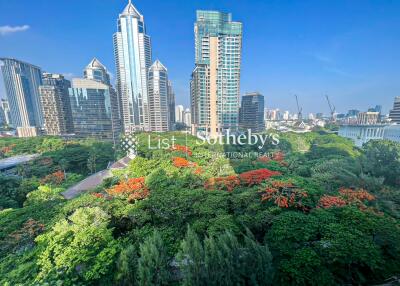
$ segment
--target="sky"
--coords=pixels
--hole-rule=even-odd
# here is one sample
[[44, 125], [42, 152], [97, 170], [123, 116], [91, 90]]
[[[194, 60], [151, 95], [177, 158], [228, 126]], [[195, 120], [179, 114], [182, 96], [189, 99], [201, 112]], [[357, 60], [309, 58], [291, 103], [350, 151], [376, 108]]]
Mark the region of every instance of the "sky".
[[[176, 103], [188, 107], [190, 102], [189, 85], [190, 76], [194, 66], [194, 40], [193, 29], [196, 9], [215, 10], [232, 13], [233, 20], [243, 22], [243, 40], [241, 82], [241, 94], [257, 90], [265, 96], [266, 107], [296, 112], [295, 94], [297, 94], [304, 113], [315, 112], [330, 113], [324, 94], [328, 95], [339, 113], [352, 109], [365, 110], [380, 103], [386, 113], [392, 108], [394, 97], [400, 95], [400, 0], [339, 0], [331, 1], [309, 0], [299, 1], [277, 0], [132, 0], [135, 7], [144, 15], [147, 31], [152, 40], [153, 60], [159, 59], [167, 68], [176, 93]], [[64, 74], [69, 78], [82, 76], [82, 70], [95, 56], [107, 67], [111, 74], [115, 74], [112, 37], [116, 30], [117, 19], [129, 0], [0, 0], [0, 57], [12, 57], [40, 66], [44, 71]], [[0, 97], [5, 97], [3, 82], [0, 78]]]

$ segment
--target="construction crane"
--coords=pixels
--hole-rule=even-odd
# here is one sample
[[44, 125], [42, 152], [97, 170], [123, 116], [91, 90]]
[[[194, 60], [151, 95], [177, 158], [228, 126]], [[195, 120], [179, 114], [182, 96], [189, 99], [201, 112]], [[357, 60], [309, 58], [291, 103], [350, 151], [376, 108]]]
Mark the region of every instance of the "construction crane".
[[331, 114], [331, 121], [334, 122], [335, 120], [335, 113], [336, 109], [334, 105], [331, 102], [327, 94], [326, 97], [330, 110]]
[[298, 97], [299, 96], [295, 95], [297, 107], [298, 113], [298, 120], [301, 121], [302, 119], [302, 109], [299, 104]]

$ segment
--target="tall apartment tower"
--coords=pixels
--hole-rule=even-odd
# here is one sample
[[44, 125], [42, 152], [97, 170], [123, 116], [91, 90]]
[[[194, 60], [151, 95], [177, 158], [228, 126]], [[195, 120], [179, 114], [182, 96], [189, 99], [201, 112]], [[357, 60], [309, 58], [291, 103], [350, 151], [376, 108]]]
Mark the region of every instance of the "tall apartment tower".
[[399, 124], [400, 124], [400, 97], [395, 97], [393, 109], [390, 111], [389, 118], [390, 118], [392, 122]]
[[40, 99], [44, 123], [44, 130], [47, 135], [55, 135], [72, 134], [74, 131], [71, 107], [68, 90], [71, 86], [70, 81], [65, 79], [63, 75], [59, 74], [43, 73], [43, 84], [39, 87]]
[[240, 125], [241, 129], [246, 130], [250, 130], [253, 132], [260, 132], [265, 129], [264, 118], [264, 96], [257, 92], [248, 93], [242, 97], [240, 112]]
[[238, 130], [239, 120], [240, 78], [241, 62], [242, 34], [242, 23], [238, 22], [232, 22], [232, 15], [215, 11], [197, 11], [197, 20], [194, 26], [195, 42], [195, 67], [191, 79], [190, 87], [191, 95], [192, 131], [195, 133], [202, 133], [210, 137], [214, 137], [228, 129], [234, 130]]
[[151, 131], [160, 132], [165, 132], [170, 129], [169, 118], [168, 91], [168, 76], [166, 67], [157, 59], [150, 68], [148, 78], [148, 91], [149, 101], [150, 127]]
[[183, 105], [177, 105], [175, 108], [175, 116], [176, 122], [183, 123], [184, 121], [184, 109]]
[[36, 66], [15, 59], [5, 58], [0, 58], [1, 68], [3, 76], [5, 88], [10, 107], [11, 118], [13, 125], [17, 130], [18, 136], [25, 137], [37, 136], [38, 131], [43, 125], [43, 119], [40, 102], [39, 87], [42, 83], [42, 73], [40, 68]]
[[148, 70], [152, 62], [151, 55], [151, 43], [150, 38], [146, 33], [144, 18], [132, 4], [130, 0], [128, 4], [119, 16], [117, 30], [113, 37], [114, 51], [116, 66], [116, 76], [117, 82], [116, 86], [120, 104], [121, 115], [124, 131], [129, 132], [136, 130], [150, 130], [148, 99]]
[[169, 79], [168, 84], [168, 99], [169, 117], [169, 130], [174, 130], [176, 121], [175, 118], [175, 94], [173, 88], [172, 83]]

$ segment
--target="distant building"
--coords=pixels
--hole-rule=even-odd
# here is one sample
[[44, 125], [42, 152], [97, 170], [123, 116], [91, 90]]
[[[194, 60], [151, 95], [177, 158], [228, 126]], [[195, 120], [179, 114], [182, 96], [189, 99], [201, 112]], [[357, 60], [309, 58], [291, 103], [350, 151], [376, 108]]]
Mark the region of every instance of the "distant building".
[[242, 32], [242, 23], [232, 21], [231, 14], [223, 13], [216, 11], [196, 11], [196, 21], [194, 26], [195, 42], [195, 67], [192, 73], [190, 84], [191, 100], [191, 108], [193, 128], [193, 133], [202, 133], [207, 136], [214, 137], [228, 129], [237, 130], [239, 125], [240, 76], [241, 68]]
[[357, 116], [360, 112], [359, 110], [351, 109], [353, 110], [349, 110], [347, 114], [347, 117], [357, 117]]
[[396, 125], [390, 125], [386, 127], [385, 126], [383, 138], [384, 139], [396, 142], [400, 142], [400, 125], [398, 124], [394, 124]]
[[395, 98], [393, 108], [390, 112], [389, 114], [389, 118], [392, 120], [390, 121], [398, 124], [400, 124], [400, 96]]
[[72, 80], [72, 86], [69, 90], [74, 128], [75, 134], [80, 137], [89, 137], [114, 140], [114, 142], [118, 139], [120, 132], [120, 125], [118, 113], [118, 105], [116, 93], [110, 86], [100, 82], [88, 79], [79, 79], [77, 78]]
[[322, 118], [323, 120], [323, 113], [316, 113], [316, 118], [321, 120]]
[[357, 116], [357, 124], [362, 125], [373, 125], [378, 123], [379, 121], [379, 112], [360, 112]]
[[282, 116], [283, 120], [285, 120], [285, 121], [289, 120], [290, 115], [289, 111], [285, 111]]
[[168, 99], [169, 117], [169, 130], [173, 130], [174, 129], [176, 120], [175, 115], [175, 94], [173, 88], [172, 83], [169, 79], [168, 84]]
[[123, 128], [125, 132], [130, 132], [136, 130], [150, 130], [149, 119], [148, 92], [148, 71], [152, 62], [150, 37], [147, 34], [143, 16], [139, 12], [129, 0], [128, 4], [119, 16], [117, 26], [117, 31], [113, 37], [114, 51], [116, 67], [116, 88], [118, 93], [122, 118]]
[[43, 84], [39, 88], [40, 97], [42, 112], [44, 120], [44, 130], [47, 135], [57, 135], [70, 134], [74, 133], [71, 107], [68, 90], [71, 86], [70, 81], [65, 79], [62, 75], [59, 74], [43, 73]]
[[0, 58], [1, 66], [7, 98], [9, 102], [11, 118], [12, 123], [17, 130], [18, 136], [25, 137], [37, 136], [39, 129], [43, 127], [43, 117], [40, 104], [39, 87], [42, 83], [42, 73], [40, 68], [36, 66], [18, 60], [7, 58]]
[[190, 127], [192, 123], [191, 112], [189, 108], [187, 108], [184, 112], [184, 121], [183, 123], [188, 127]]
[[150, 130], [157, 132], [165, 132], [170, 129], [169, 116], [168, 93], [168, 79], [167, 70], [158, 59], [152, 65], [149, 70], [148, 79], [148, 88], [150, 123]]
[[184, 107], [181, 105], [177, 105], [175, 109], [175, 114], [176, 122], [183, 123], [184, 121]]
[[12, 125], [11, 121], [11, 117], [9, 104], [7, 99], [2, 98], [0, 104], [0, 119], [3, 125], [7, 125], [8, 126]]
[[253, 132], [260, 132], [265, 129], [264, 120], [264, 96], [259, 93], [255, 92], [253, 93], [248, 93], [243, 96], [242, 97], [240, 112], [240, 125], [241, 129], [246, 130], [250, 129]]

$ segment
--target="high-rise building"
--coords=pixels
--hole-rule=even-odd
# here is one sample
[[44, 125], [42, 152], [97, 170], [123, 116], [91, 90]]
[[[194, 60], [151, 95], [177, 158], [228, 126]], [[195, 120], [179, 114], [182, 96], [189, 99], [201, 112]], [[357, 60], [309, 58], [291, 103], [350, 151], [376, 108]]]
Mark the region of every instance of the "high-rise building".
[[120, 133], [120, 125], [118, 113], [118, 102], [116, 93], [110, 86], [100, 82], [88, 79], [82, 79], [76, 78], [72, 80], [72, 86], [69, 90], [74, 128], [75, 134], [80, 137], [88, 137], [113, 140], [115, 143], [118, 138]]
[[17, 130], [18, 136], [25, 137], [37, 136], [39, 127], [40, 129], [43, 125], [43, 118], [40, 105], [39, 88], [42, 82], [41, 75], [41, 69], [38, 67], [15, 59], [5, 58], [0, 58], [1, 66], [7, 98], [9, 102], [12, 123]]
[[257, 92], [248, 93], [242, 97], [240, 112], [240, 125], [241, 129], [245, 130], [249, 130], [249, 129], [253, 132], [260, 132], [265, 129], [264, 118], [264, 96]]
[[150, 119], [150, 130], [157, 132], [164, 132], [170, 130], [169, 117], [168, 92], [168, 80], [167, 69], [162, 64], [159, 60], [156, 60], [149, 69], [148, 82], [149, 111]]
[[169, 116], [169, 130], [174, 130], [175, 126], [176, 119], [175, 118], [175, 94], [173, 90], [172, 82], [169, 79], [168, 84], [168, 98]]
[[191, 112], [189, 108], [187, 108], [186, 110], [185, 108], [183, 119], [184, 120], [183, 123], [188, 127], [190, 127], [192, 122], [191, 116]]
[[183, 105], [177, 105], [175, 109], [175, 114], [176, 122], [183, 123], [184, 121], [184, 109]]
[[10, 109], [9, 104], [7, 99], [2, 98], [0, 104], [0, 114], [2, 125], [8, 125], [8, 126], [12, 125], [11, 120]]
[[203, 133], [208, 136], [214, 137], [228, 129], [238, 129], [239, 117], [240, 79], [241, 59], [242, 37], [242, 23], [238, 22], [232, 22], [232, 15], [215, 11], [197, 11], [197, 19], [194, 26], [195, 42], [195, 67], [192, 74], [190, 85], [191, 97], [191, 106], [193, 129], [194, 133]]
[[68, 90], [71, 86], [70, 81], [66, 79], [60, 74], [43, 73], [43, 82], [39, 89], [41, 105], [44, 122], [44, 130], [47, 135], [52, 135], [73, 134], [73, 123], [71, 107]]
[[130, 132], [136, 130], [150, 130], [149, 120], [148, 97], [148, 88], [147, 84], [148, 70], [152, 62], [151, 55], [151, 43], [150, 38], [146, 33], [144, 18], [132, 4], [130, 0], [128, 4], [118, 18], [117, 32], [113, 35], [114, 51], [116, 66], [116, 86], [119, 99], [120, 109], [123, 126], [125, 132]]
[[391, 120], [391, 122], [395, 123], [400, 124], [400, 97], [396, 97], [394, 101], [394, 105], [392, 110], [390, 112], [389, 117]]
[[94, 80], [105, 84], [111, 86], [110, 77], [109, 73], [105, 67], [98, 59], [94, 58], [92, 60], [87, 66], [84, 71], [84, 78]]

